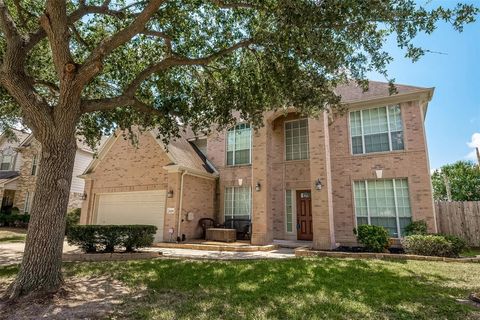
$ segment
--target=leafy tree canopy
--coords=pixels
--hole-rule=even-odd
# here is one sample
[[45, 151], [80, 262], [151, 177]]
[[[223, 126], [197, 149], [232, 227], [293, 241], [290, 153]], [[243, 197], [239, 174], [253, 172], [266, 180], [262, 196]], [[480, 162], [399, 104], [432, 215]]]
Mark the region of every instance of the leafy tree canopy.
[[451, 200], [456, 201], [480, 201], [480, 167], [472, 162], [468, 161], [459, 161], [455, 163], [442, 166], [440, 169], [434, 171], [432, 175], [432, 181], [434, 193], [434, 198], [437, 200], [448, 200], [446, 186], [450, 184], [451, 196]]
[[[456, 30], [461, 31], [465, 23], [473, 22], [479, 10], [471, 5], [459, 4], [453, 9], [438, 8], [426, 9], [409, 0], [328, 0], [324, 1], [310, 0], [180, 0], [118, 1], [82, 0], [76, 1], [0, 0], [2, 31], [0, 45], [4, 75], [9, 77], [6, 67], [12, 67], [20, 78], [26, 77], [29, 82], [22, 85], [41, 107], [54, 110], [64, 99], [63, 69], [66, 63], [74, 64], [67, 68], [78, 70], [78, 80], [73, 89], [79, 91], [81, 102], [78, 112], [78, 130], [93, 144], [100, 136], [116, 127], [124, 128], [139, 125], [147, 129], [157, 127], [166, 138], [177, 133], [179, 123], [187, 123], [197, 130], [215, 123], [222, 127], [232, 122], [232, 110], [239, 110], [242, 117], [259, 125], [263, 110], [295, 106], [304, 114], [314, 115], [326, 105], [339, 106], [339, 99], [332, 90], [338, 84], [353, 78], [366, 87], [365, 77], [368, 71], [378, 71], [387, 78], [386, 66], [393, 58], [381, 48], [387, 37], [395, 34], [398, 44], [412, 60], [416, 60], [427, 51], [415, 46], [411, 40], [419, 33], [432, 33], [438, 20], [449, 22]], [[23, 93], [1, 80], [0, 124], [4, 130], [18, 123], [31, 128], [41, 141], [41, 126], [47, 123], [36, 118]], [[18, 33], [21, 49], [13, 58], [7, 44]]]

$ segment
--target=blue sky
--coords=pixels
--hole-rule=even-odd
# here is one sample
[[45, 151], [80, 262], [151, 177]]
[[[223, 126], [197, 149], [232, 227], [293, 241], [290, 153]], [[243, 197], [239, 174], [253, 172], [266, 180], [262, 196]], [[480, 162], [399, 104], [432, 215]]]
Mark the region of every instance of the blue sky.
[[[475, 145], [480, 146], [480, 17], [477, 22], [466, 26], [463, 33], [458, 33], [449, 25], [441, 23], [436, 31], [430, 35], [420, 35], [415, 40], [415, 44], [429, 50], [441, 52], [446, 54], [436, 54], [428, 53], [415, 63], [404, 57], [404, 52], [397, 47], [394, 40], [386, 42], [385, 48], [395, 59], [388, 68], [390, 77], [395, 78], [396, 83], [414, 85], [424, 87], [435, 87], [435, 92], [432, 100], [429, 104], [426, 122], [426, 127], [431, 169], [435, 169], [447, 163], [468, 159], [473, 160], [474, 153], [471, 147]], [[449, 6], [456, 1], [432, 1], [431, 5], [440, 5]], [[369, 78], [373, 80], [386, 81], [382, 76], [372, 74]], [[472, 2], [480, 6], [480, 0]]]

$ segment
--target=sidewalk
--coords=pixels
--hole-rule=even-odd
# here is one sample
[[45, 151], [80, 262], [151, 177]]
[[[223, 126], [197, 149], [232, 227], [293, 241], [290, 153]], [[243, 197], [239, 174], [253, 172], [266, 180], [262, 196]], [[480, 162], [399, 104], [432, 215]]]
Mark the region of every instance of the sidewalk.
[[[160, 248], [151, 247], [141, 251], [162, 252], [164, 257], [169, 258], [194, 259], [228, 260], [259, 259], [276, 259], [295, 258], [294, 249], [284, 248], [280, 248], [276, 250], [270, 251], [240, 252], [216, 251], [195, 250], [191, 249], [165, 248]], [[0, 266], [12, 265], [20, 263], [22, 258], [24, 247], [24, 243], [10, 243], [0, 243]], [[80, 251], [77, 247], [68, 245], [65, 241], [63, 253], [79, 253]]]

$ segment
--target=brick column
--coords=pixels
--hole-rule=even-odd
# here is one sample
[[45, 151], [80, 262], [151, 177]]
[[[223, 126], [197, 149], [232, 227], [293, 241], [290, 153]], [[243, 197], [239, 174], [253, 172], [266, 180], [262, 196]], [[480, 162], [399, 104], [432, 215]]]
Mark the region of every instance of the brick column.
[[[328, 124], [328, 118], [326, 114], [322, 114], [318, 119], [309, 119], [308, 123], [309, 131], [310, 171], [312, 195], [313, 235], [313, 248], [320, 249], [328, 250], [333, 248], [335, 244], [333, 218], [332, 190], [329, 143]], [[315, 180], [320, 179], [322, 186], [321, 190], [315, 190]]]
[[[266, 121], [265, 125], [256, 132], [253, 132], [252, 147], [252, 182], [251, 186], [252, 190], [252, 236], [251, 243], [257, 245], [262, 245], [272, 243], [273, 239], [273, 223], [271, 215], [271, 197], [269, 175], [270, 167], [269, 154], [271, 138], [271, 133], [272, 129], [270, 124]], [[257, 181], [261, 186], [261, 190], [256, 192], [255, 188]]]

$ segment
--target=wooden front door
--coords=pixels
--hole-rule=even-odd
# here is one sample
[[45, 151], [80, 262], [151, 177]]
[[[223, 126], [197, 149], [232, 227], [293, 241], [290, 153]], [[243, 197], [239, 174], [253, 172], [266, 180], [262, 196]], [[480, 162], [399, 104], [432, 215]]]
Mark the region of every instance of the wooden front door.
[[296, 192], [297, 232], [297, 240], [313, 240], [312, 218], [311, 201], [311, 190], [300, 190]]

